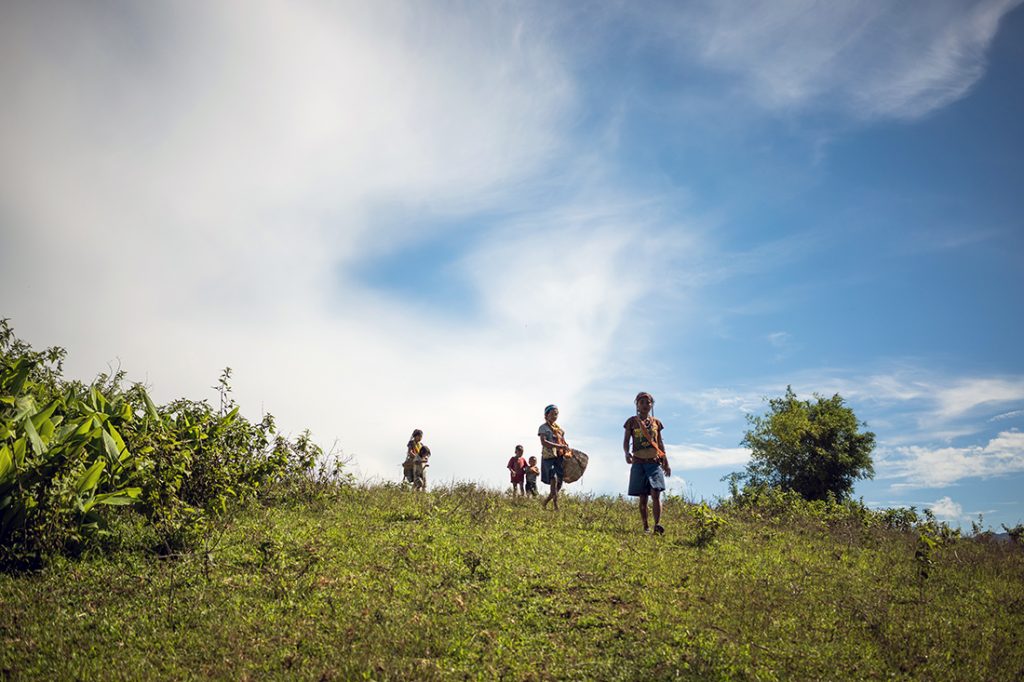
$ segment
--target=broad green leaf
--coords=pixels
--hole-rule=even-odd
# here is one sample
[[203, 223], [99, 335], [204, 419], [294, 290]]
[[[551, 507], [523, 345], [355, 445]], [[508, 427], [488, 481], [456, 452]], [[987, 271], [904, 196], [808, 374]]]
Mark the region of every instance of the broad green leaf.
[[96, 487], [106, 463], [103, 459], [97, 459], [90, 468], [85, 471], [79, 479], [76, 485], [76, 491], [80, 494], [90, 491]]
[[107, 422], [107, 430], [115, 445], [118, 453], [117, 457], [118, 461], [122, 461], [130, 456], [125, 443], [122, 437], [112, 423]]
[[4, 481], [16, 471], [14, 465], [12, 454], [7, 445], [3, 445], [0, 449], [0, 482]]
[[75, 432], [78, 435], [88, 435], [93, 428], [92, 420], [93, 421], [91, 417], [87, 417], [82, 420], [80, 424], [77, 428]]
[[29, 395], [24, 396], [19, 396], [16, 400], [16, 410], [13, 421], [18, 422], [26, 418], [37, 411], [37, 407], [34, 398]]
[[109, 432], [103, 429], [102, 433], [102, 437], [106, 453], [112, 465], [120, 460], [121, 451], [118, 447], [117, 443]]
[[123, 490], [96, 495], [83, 505], [83, 511], [87, 512], [93, 507], [98, 504], [102, 504], [114, 506], [126, 506], [134, 503], [141, 493], [141, 488], [135, 487], [123, 489]]
[[23, 469], [25, 457], [27, 440], [26, 442], [25, 437], [21, 437], [14, 442], [13, 450], [14, 456], [14, 460], [18, 469]]
[[160, 419], [158, 411], [155, 405], [146, 391], [140, 387], [140, 391], [143, 397], [146, 407], [147, 414], [154, 420], [158, 420]]
[[39, 434], [43, 441], [48, 446], [51, 444], [53, 435], [55, 431], [55, 421], [45, 420], [38, 429]]
[[31, 421], [38, 431], [43, 422], [49, 420], [60, 403], [60, 399], [55, 399], [44, 409], [38, 412], [31, 417]]
[[31, 419], [26, 419], [24, 422], [24, 426], [26, 434], [31, 444], [33, 449], [37, 454], [41, 455], [46, 452], [47, 448], [40, 437], [33, 424]]
[[90, 395], [90, 401], [93, 408], [98, 412], [105, 412], [107, 401], [100, 391], [95, 386], [91, 388]]
[[10, 394], [16, 395], [21, 392], [23, 386], [27, 379], [32, 367], [32, 363], [23, 358], [19, 358], [14, 364], [15, 373], [10, 378], [7, 390]]

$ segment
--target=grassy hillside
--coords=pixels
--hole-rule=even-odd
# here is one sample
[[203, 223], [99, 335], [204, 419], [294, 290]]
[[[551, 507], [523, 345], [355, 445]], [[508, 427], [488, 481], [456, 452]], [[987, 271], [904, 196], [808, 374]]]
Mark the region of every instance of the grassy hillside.
[[[390, 487], [342, 488], [339, 492], [251, 508], [211, 533], [203, 549], [164, 559], [137, 548], [148, 543], [145, 527], [119, 528], [116, 536], [125, 547], [77, 560], [58, 559], [40, 572], [0, 575], [0, 676], [15, 679], [121, 678], [478, 679], [854, 679], [903, 678], [972, 680], [1019, 679], [1024, 675], [1024, 553], [1017, 544], [955, 540], [922, 553], [918, 533], [899, 533], [853, 519], [828, 521], [812, 514], [759, 514], [755, 509], [722, 511], [725, 524], [716, 532], [682, 501], [669, 501], [663, 538], [639, 534], [635, 506], [621, 500], [567, 498], [560, 513], [542, 511], [536, 501], [518, 500], [467, 486], [421, 494]], [[704, 547], [695, 542], [701, 525], [714, 539]]]

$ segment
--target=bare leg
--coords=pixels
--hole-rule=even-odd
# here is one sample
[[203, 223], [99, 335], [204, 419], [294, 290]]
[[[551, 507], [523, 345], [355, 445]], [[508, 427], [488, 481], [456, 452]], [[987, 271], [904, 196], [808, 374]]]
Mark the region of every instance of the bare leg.
[[549, 501], [553, 502], [553, 507], [557, 512], [558, 508], [558, 491], [560, 487], [560, 480], [556, 477], [552, 477], [552, 481], [550, 485], [550, 492], [548, 496], [543, 502], [542, 507], [546, 508]]
[[[644, 531], [649, 530], [648, 521], [648, 495], [640, 495], [639, 502], [639, 509]], [[658, 508], [660, 511], [660, 504]]]
[[653, 514], [655, 528], [656, 532], [660, 526], [661, 509], [660, 490], [652, 490]]

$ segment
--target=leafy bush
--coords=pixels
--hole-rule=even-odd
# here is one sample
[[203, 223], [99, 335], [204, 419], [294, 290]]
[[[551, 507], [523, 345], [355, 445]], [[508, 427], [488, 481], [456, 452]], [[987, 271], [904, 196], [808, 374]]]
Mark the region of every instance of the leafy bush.
[[690, 514], [696, 522], [697, 528], [694, 541], [694, 545], [698, 547], [706, 547], [713, 543], [719, 532], [726, 522], [724, 518], [709, 507], [706, 502], [702, 502], [698, 505], [694, 505], [690, 507]]
[[104, 534], [114, 507], [125, 507], [144, 516], [154, 527], [165, 551], [192, 544], [205, 530], [210, 519], [227, 512], [230, 504], [247, 502], [267, 484], [288, 481], [302, 484], [314, 469], [320, 452], [305, 433], [293, 444], [275, 434], [273, 418], [269, 415], [257, 424], [244, 419], [230, 397], [229, 368], [220, 378], [220, 406], [215, 408], [205, 401], [179, 400], [157, 408], [141, 384], [123, 388], [123, 372], [101, 376], [90, 386], [62, 378], [63, 349], [54, 347], [38, 353], [15, 336], [7, 320], [0, 320], [0, 565], [32, 565], [51, 552], [78, 552]]
[[820, 500], [808, 500], [793, 490], [786, 491], [776, 487], [747, 483], [742, 489], [736, 485], [737, 475], [724, 477], [730, 482], [731, 495], [722, 506], [726, 510], [731, 510], [757, 520], [772, 520], [784, 522], [802, 521], [825, 525], [829, 527], [848, 526], [867, 528], [881, 528], [892, 531], [925, 533], [941, 544], [959, 536], [959, 532], [946, 523], [937, 521], [930, 510], [925, 510], [921, 516], [915, 507], [902, 507], [882, 509], [870, 509], [861, 500], [838, 499], [832, 495]]
[[823, 500], [830, 496], [840, 499], [848, 497], [856, 479], [873, 477], [871, 453], [876, 438], [872, 432], [859, 430], [864, 424], [858, 421], [852, 409], [846, 406], [842, 397], [837, 394], [828, 399], [815, 395], [815, 402], [798, 400], [790, 386], [784, 397], [769, 399], [769, 412], [763, 416], [747, 416], [752, 427], [746, 433], [742, 443], [751, 449], [752, 455], [745, 476], [752, 484], [770, 486], [796, 492], [810, 500]]

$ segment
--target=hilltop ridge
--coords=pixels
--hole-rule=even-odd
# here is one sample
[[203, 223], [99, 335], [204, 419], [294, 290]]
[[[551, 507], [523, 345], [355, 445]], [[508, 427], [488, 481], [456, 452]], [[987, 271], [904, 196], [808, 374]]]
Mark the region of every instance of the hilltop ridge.
[[[198, 550], [164, 558], [132, 548], [147, 541], [145, 526], [115, 529], [122, 545], [77, 561], [57, 558], [38, 574], [0, 575], [6, 617], [0, 626], [2, 675], [15, 679], [116, 677], [170, 679], [198, 677], [334, 679], [873, 679], [883, 677], [968, 680], [1019, 679], [1024, 673], [1024, 554], [1019, 545], [958, 538], [936, 525], [893, 529], [904, 521], [847, 505], [805, 505], [781, 500], [713, 508], [670, 497], [666, 504], [664, 537], [642, 535], [634, 505], [622, 499], [567, 496], [560, 513], [544, 512], [538, 503], [463, 484], [420, 494], [385, 486], [345, 485], [263, 501], [213, 529]], [[922, 535], [935, 538], [922, 557]]]

